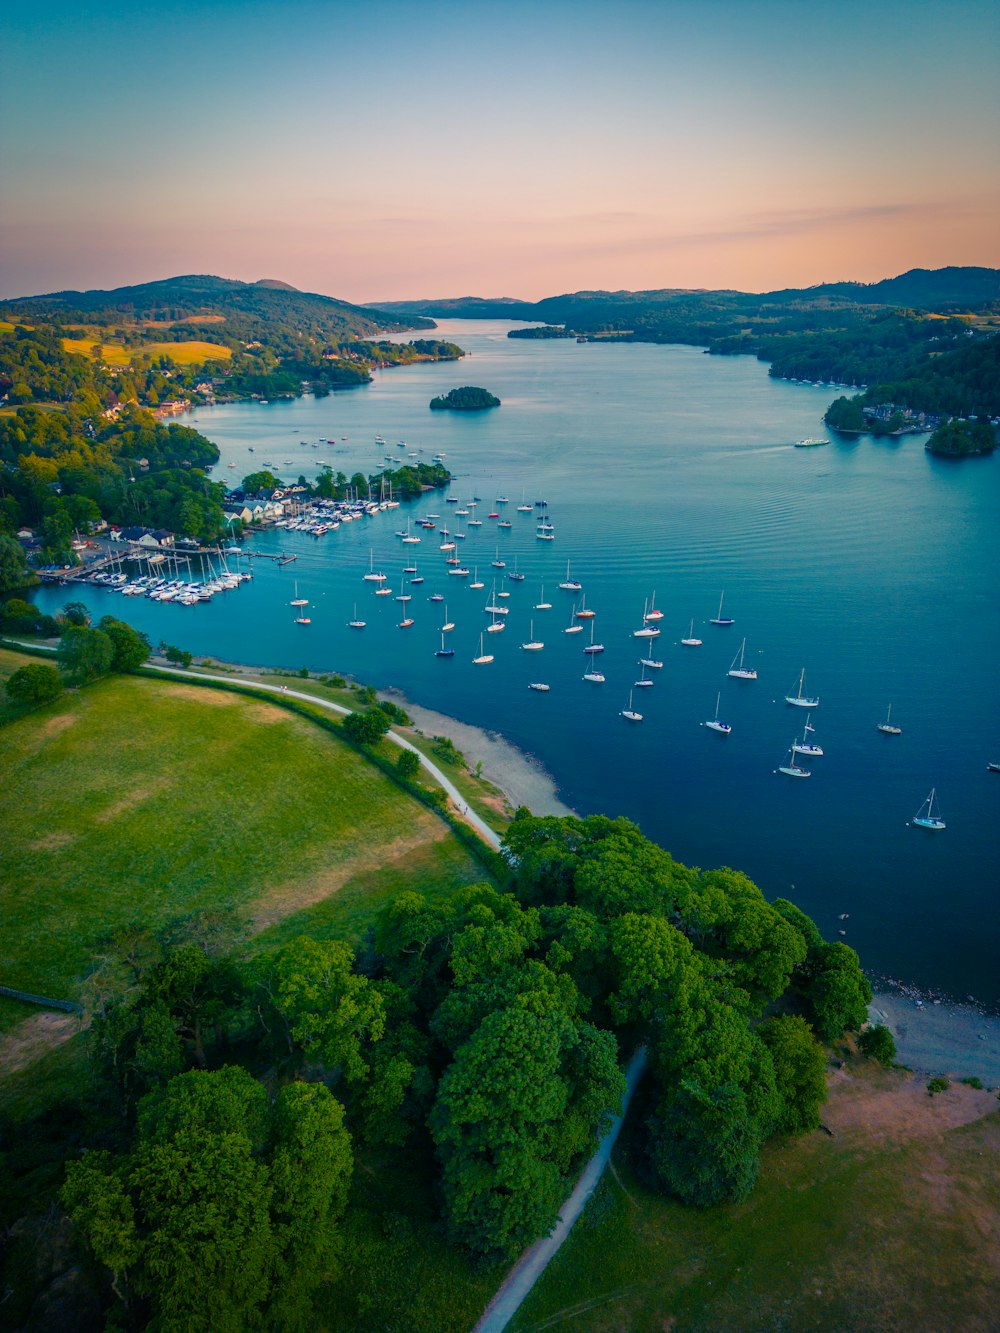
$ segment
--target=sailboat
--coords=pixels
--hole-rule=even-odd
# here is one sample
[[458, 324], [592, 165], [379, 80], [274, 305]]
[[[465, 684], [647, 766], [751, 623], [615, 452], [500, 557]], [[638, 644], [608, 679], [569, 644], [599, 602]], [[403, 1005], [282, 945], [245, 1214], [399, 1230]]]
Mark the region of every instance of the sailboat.
[[592, 683], [604, 683], [606, 678], [600, 671], [589, 671], [583, 674], [583, 680]]
[[582, 585], [578, 580], [570, 578], [570, 562], [567, 561], [566, 578], [558, 585], [560, 589], [570, 591], [578, 592], [582, 590]]
[[658, 627], [647, 624], [648, 605], [648, 601], [644, 601], [643, 622], [642, 626], [633, 633], [633, 637], [651, 638], [659, 636], [661, 631]]
[[484, 654], [484, 636], [482, 632], [480, 638], [479, 655], [473, 659], [473, 664], [481, 665], [490, 663], [494, 661], [493, 655]]
[[652, 669], [662, 669], [664, 664], [663, 661], [647, 657], [639, 660], [640, 665]]
[[441, 633], [441, 645], [440, 649], [435, 651], [435, 656], [442, 658], [449, 657], [453, 657], [455, 654], [455, 649], [450, 647], [446, 648], [445, 643], [444, 632]]
[[539, 682], [533, 682], [529, 684], [529, 689], [538, 692], [550, 692], [550, 684]]
[[888, 735], [897, 735], [901, 734], [902, 730], [899, 726], [891, 724], [891, 703], [887, 710], [887, 714], [885, 722], [877, 724], [877, 730]]
[[449, 620], [448, 615], [447, 604], [445, 607], [445, 621], [440, 628], [442, 633], [446, 633], [452, 631], [455, 627], [454, 623]]
[[480, 590], [485, 586], [483, 582], [478, 579], [478, 566], [475, 566], [473, 573], [473, 581], [468, 585], [470, 589]]
[[514, 565], [514, 569], [507, 576], [512, 582], [521, 582], [525, 580], [526, 576], [522, 573], [518, 572], [517, 563], [517, 556], [515, 556]]
[[539, 610], [547, 610], [551, 609], [551, 603], [544, 600], [544, 584], [542, 582], [540, 592], [540, 602], [534, 605], [534, 609]]
[[644, 613], [644, 621], [657, 621], [663, 618], [663, 612], [655, 608], [655, 590], [650, 600], [649, 610]]
[[296, 581], [294, 585], [295, 597], [290, 601], [290, 605], [298, 609], [299, 613], [295, 618], [295, 623], [305, 625], [311, 624], [311, 618], [305, 615], [303, 610], [308, 604], [308, 599], [298, 597], [298, 586]]
[[573, 634], [582, 632], [583, 626], [575, 621], [575, 603], [570, 615], [570, 622], [563, 632], [567, 634]]
[[522, 502], [517, 507], [517, 512], [528, 513], [533, 513], [533, 506], [525, 501], [525, 494], [522, 489]]
[[484, 610], [494, 616], [506, 616], [509, 612], [509, 608], [497, 605], [496, 580], [494, 579], [491, 590], [490, 602], [485, 606]]
[[815, 730], [810, 723], [811, 715], [807, 714], [802, 741], [796, 741], [792, 746], [793, 754], [799, 754], [810, 757], [821, 757], [824, 753], [822, 747], [807, 740], [807, 736]]
[[797, 693], [794, 695], [785, 696], [786, 702], [794, 706], [810, 708], [818, 707], [820, 702], [818, 697], [805, 696], [803, 692], [804, 686], [804, 667], [799, 678]]
[[801, 766], [795, 762], [795, 743], [793, 739], [792, 745], [790, 749], [788, 761], [785, 765], [779, 766], [778, 772], [793, 778], [807, 778], [811, 776], [811, 770]]
[[402, 544], [419, 544], [421, 540], [417, 535], [411, 535], [410, 528], [410, 523], [408, 518], [406, 532], [402, 539]]
[[[744, 662], [746, 639], [743, 639], [739, 653], [734, 658], [727, 675], [732, 678], [748, 680], [756, 680], [758, 676], [756, 669], [745, 667]], [[736, 665], [738, 660], [739, 666]]]
[[413, 618], [404, 612], [404, 617], [398, 624], [398, 628], [407, 628], [412, 627], [415, 622]]
[[628, 707], [621, 711], [620, 715], [630, 722], [640, 722], [644, 719], [642, 714], [634, 710], [632, 692], [630, 689]]
[[359, 619], [357, 612], [357, 603], [354, 604], [353, 619], [348, 623], [348, 627], [359, 630], [364, 629], [366, 625], [366, 621]]
[[722, 615], [724, 596], [724, 590], [720, 597], [719, 609], [716, 617], [711, 619], [710, 623], [719, 626], [728, 626], [734, 623], [733, 617], [726, 617]]
[[534, 639], [533, 626], [533, 620], [529, 622], [529, 640], [521, 645], [522, 650], [529, 651], [541, 651], [544, 647], [544, 642], [540, 641]]
[[586, 608], [585, 599], [585, 592], [581, 597], [580, 608], [574, 612], [577, 619], [591, 619], [597, 614], [592, 610]]
[[590, 643], [582, 649], [584, 653], [593, 655], [604, 651], [604, 645], [599, 643], [594, 643], [594, 633], [596, 621], [591, 619], [590, 626], [591, 630]]
[[496, 551], [496, 558], [491, 562], [494, 568], [505, 568], [506, 562], [499, 557], [499, 548], [497, 544]]
[[500, 632], [505, 629], [505, 624], [502, 619], [498, 619], [494, 616], [490, 623], [486, 628], [486, 632], [493, 633]]
[[645, 664], [643, 664], [640, 680], [634, 682], [634, 687], [652, 687], [655, 682], [651, 679], [647, 678]]
[[709, 729], [721, 734], [727, 735], [731, 733], [732, 725], [719, 719], [719, 711], [721, 696], [721, 691], [717, 695], [717, 701], [716, 712], [714, 718], [706, 721], [702, 724]]
[[944, 830], [946, 825], [939, 815], [935, 816], [933, 811], [936, 789], [932, 788], [929, 795], [912, 821], [914, 825], [932, 830]]
[[373, 548], [370, 548], [370, 569], [363, 576], [364, 581], [375, 582], [381, 583], [385, 581], [386, 575], [383, 573], [374, 571], [373, 562]]
[[693, 637], [693, 619], [692, 617], [689, 628], [689, 635], [681, 640], [682, 646], [701, 646], [703, 641], [699, 638]]

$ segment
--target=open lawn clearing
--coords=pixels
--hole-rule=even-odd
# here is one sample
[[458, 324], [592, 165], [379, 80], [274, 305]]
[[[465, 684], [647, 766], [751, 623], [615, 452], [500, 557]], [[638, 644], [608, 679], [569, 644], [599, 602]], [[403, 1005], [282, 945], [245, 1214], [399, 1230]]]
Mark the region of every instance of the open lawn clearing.
[[178, 365], [197, 365], [210, 360], [229, 360], [233, 352], [228, 347], [200, 340], [191, 340], [180, 342], [158, 342], [146, 343], [136, 347], [128, 347], [90, 337], [62, 339], [64, 351], [90, 357], [95, 346], [103, 346], [101, 362], [113, 366], [124, 367], [146, 355], [156, 357], [167, 355]]
[[693, 1210], [648, 1191], [619, 1150], [616, 1165], [620, 1180], [607, 1174], [583, 1217], [511, 1326], [523, 1333], [553, 1330], [595, 1333], [658, 1333], [662, 1330], [926, 1330], [959, 1329], [971, 1333], [993, 1329], [1000, 1296], [1000, 1120], [993, 1095], [958, 1085], [931, 1099], [921, 1078], [860, 1063], [833, 1078], [824, 1117], [835, 1137], [820, 1133], [767, 1146], [756, 1192], [742, 1205]]
[[[478, 778], [464, 765], [452, 765], [435, 753], [433, 740], [412, 728], [393, 723], [392, 729], [403, 735], [419, 750], [444, 771], [468, 803], [493, 830], [502, 836], [510, 821], [511, 813], [503, 793], [483, 778]], [[235, 668], [225, 665], [212, 664], [211, 671], [231, 671], [234, 679], [259, 682], [270, 685], [286, 685], [290, 688], [356, 710], [364, 708], [354, 690], [324, 685], [321, 681], [273, 672], [262, 673], [251, 668]], [[423, 783], [432, 781], [424, 771], [421, 776]]]
[[[94, 943], [111, 928], [140, 917], [154, 925], [194, 910], [231, 907], [248, 916], [265, 914], [277, 889], [322, 881], [350, 884], [355, 866], [376, 879], [380, 848], [437, 844], [449, 837], [442, 822], [334, 736], [277, 707], [233, 694], [134, 677], [104, 680], [0, 729], [0, 763], [9, 777], [0, 793], [0, 821], [10, 833], [1, 886], [0, 975], [8, 986], [73, 999], [88, 972]], [[469, 857], [470, 880], [485, 878]], [[287, 910], [298, 910], [302, 898], [283, 899]], [[11, 1008], [4, 1006], [0, 1021], [10, 1026]]]

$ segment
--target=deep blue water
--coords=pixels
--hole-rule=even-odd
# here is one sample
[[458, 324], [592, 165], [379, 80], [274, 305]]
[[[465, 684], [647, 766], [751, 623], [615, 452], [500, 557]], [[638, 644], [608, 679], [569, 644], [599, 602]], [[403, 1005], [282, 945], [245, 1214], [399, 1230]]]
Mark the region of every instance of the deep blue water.
[[[463, 363], [388, 370], [371, 387], [316, 400], [200, 409], [194, 423], [223, 449], [217, 476], [229, 481], [270, 460], [285, 476], [315, 475], [320, 458], [347, 472], [375, 470], [384, 455], [374, 436], [431, 454], [442, 449], [462, 499], [478, 494], [484, 526], [458, 546], [487, 585], [479, 594], [446, 573], [436, 531], [407, 548], [392, 534], [411, 517], [433, 510], [457, 523], [442, 493], [318, 539], [275, 531], [253, 539], [262, 548], [298, 552], [294, 565], [254, 561], [255, 582], [206, 606], [183, 608], [87, 590], [94, 612], [114, 611], [151, 634], [208, 656], [348, 673], [502, 734], [543, 761], [576, 811], [627, 815], [684, 863], [741, 867], [771, 896], [790, 895], [835, 939], [840, 912], [850, 913], [846, 936], [871, 971], [996, 1002], [1000, 997], [998, 776], [986, 773], [987, 760], [999, 759], [997, 571], [1000, 567], [1000, 458], [947, 462], [927, 455], [920, 437], [842, 442], [807, 451], [790, 447], [797, 438], [826, 435], [820, 416], [834, 391], [773, 381], [753, 358], [711, 358], [696, 348], [508, 341], [507, 324], [452, 321], [440, 330], [473, 353]], [[783, 703], [805, 666], [807, 692], [819, 695], [814, 737], [826, 750], [807, 782], [775, 775], [805, 715]], [[495, 663], [474, 667], [497, 542], [509, 569], [516, 554], [526, 582], [512, 585], [506, 631], [485, 637]], [[556, 588], [569, 558], [595, 612], [605, 686], [584, 683], [586, 634], [564, 635], [574, 598]], [[652, 656], [665, 662], [654, 687], [634, 693], [642, 724], [622, 719], [643, 641], [630, 637], [652, 592], [665, 614]], [[413, 591], [414, 628], [399, 630], [400, 605], [361, 580], [371, 547], [398, 593], [402, 567], [414, 553], [426, 583]], [[430, 397], [464, 383], [481, 384], [503, 398], [501, 409], [481, 415], [430, 413]], [[522, 494], [548, 500], [557, 540], [536, 541], [534, 516], [514, 512]], [[935, 835], [907, 825], [934, 785], [948, 829]], [[455, 658], [435, 659], [443, 608], [425, 599], [439, 589], [447, 595]], [[743, 684], [725, 676], [744, 635], [759, 681]], [[312, 604], [310, 627], [295, 626], [288, 603], [295, 578]], [[705, 731], [719, 691], [732, 736]], [[503, 493], [513, 530], [500, 533], [486, 515]], [[890, 703], [903, 735], [889, 738], [874, 730]], [[733, 627], [711, 627], [722, 589]], [[544, 652], [522, 653], [531, 615]], [[346, 629], [355, 600], [369, 627], [361, 634]], [[692, 616], [703, 648], [679, 647]], [[532, 614], [542, 581], [552, 612]], [[47, 608], [67, 598], [58, 588], [37, 598]], [[528, 691], [532, 679], [550, 683], [548, 695]]]

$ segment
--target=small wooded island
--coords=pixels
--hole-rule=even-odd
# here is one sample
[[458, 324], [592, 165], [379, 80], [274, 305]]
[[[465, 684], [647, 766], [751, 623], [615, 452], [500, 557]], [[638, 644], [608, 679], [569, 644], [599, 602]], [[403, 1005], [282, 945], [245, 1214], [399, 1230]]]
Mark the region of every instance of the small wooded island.
[[481, 387], [465, 386], [451, 390], [448, 394], [436, 397], [429, 404], [431, 410], [440, 410], [477, 411], [500, 406], [502, 400]]
[[962, 419], [956, 419], [938, 426], [924, 446], [928, 451], [943, 456], [956, 457], [991, 453], [997, 446], [997, 433], [993, 424], [972, 422]]

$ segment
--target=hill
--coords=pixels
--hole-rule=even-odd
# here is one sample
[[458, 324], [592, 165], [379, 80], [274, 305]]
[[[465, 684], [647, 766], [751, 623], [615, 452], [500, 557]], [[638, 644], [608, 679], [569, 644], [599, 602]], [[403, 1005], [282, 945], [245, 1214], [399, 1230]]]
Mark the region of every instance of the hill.
[[243, 340], [280, 336], [283, 341], [325, 340], [340, 341], [413, 327], [429, 327], [424, 319], [402, 321], [322, 294], [302, 292], [273, 278], [251, 283], [209, 275], [188, 275], [108, 290], [66, 291], [0, 301], [0, 318], [7, 320], [40, 320], [61, 324], [81, 323], [98, 327], [125, 326], [179, 325], [212, 321], [214, 338]]

